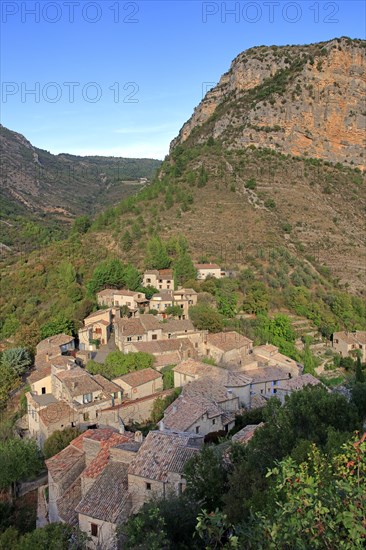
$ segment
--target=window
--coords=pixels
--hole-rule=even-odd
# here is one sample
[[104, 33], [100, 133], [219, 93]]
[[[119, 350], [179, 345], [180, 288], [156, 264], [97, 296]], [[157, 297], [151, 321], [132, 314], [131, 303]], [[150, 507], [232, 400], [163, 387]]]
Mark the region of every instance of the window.
[[83, 414], [83, 420], [85, 421], [89, 421], [89, 413], [87, 412]]
[[157, 335], [155, 334], [152, 335], [152, 340], [157, 340]]
[[92, 393], [87, 393], [89, 394], [84, 394], [83, 397], [83, 402], [84, 404], [89, 403], [92, 401]]
[[200, 429], [200, 427], [198, 426], [196, 426], [195, 431], [196, 434], [198, 434]]
[[97, 537], [98, 535], [98, 525], [92, 523], [91, 526], [91, 534], [93, 537]]
[[212, 425], [215, 425], [216, 421], [216, 419], [213, 419], [212, 421]]
[[127, 342], [131, 342], [132, 341], [132, 337], [130, 336], [127, 337]]
[[141, 341], [142, 340], [142, 336], [138, 336], [137, 339], [137, 341]]
[[151, 283], [151, 279], [149, 278], [147, 278], [147, 283]]
[[41, 392], [42, 394], [46, 394], [46, 388], [44, 387], [42, 387]]
[[146, 490], [151, 490], [151, 483], [146, 483]]

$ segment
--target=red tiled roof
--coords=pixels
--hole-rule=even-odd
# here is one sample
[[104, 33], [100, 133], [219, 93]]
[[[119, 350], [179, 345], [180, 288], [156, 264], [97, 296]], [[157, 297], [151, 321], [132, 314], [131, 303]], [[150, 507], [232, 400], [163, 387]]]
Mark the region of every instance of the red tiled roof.
[[94, 478], [98, 477], [108, 463], [110, 455], [110, 448], [125, 442], [129, 441], [133, 434], [125, 435], [120, 434], [115, 432], [111, 435], [105, 440], [101, 442], [100, 446], [101, 448], [95, 459], [92, 460], [85, 470], [81, 474], [83, 477]]
[[229, 332], [224, 332], [209, 334], [207, 336], [207, 342], [212, 345], [225, 352], [235, 349], [239, 349], [249, 344], [253, 344], [251, 340], [245, 337], [234, 331]]
[[157, 379], [161, 379], [162, 375], [154, 369], [150, 368], [146, 368], [138, 371], [131, 372], [118, 378], [120, 380], [132, 387], [136, 387]]

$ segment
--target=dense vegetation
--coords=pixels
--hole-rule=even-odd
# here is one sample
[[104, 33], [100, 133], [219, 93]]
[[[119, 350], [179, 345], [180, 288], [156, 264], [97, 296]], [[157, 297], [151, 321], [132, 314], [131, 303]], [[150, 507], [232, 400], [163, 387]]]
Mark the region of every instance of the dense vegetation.
[[[353, 398], [349, 403], [343, 396], [329, 393], [322, 387], [309, 387], [292, 395], [283, 406], [274, 398], [269, 401], [265, 409], [248, 413], [246, 423], [264, 419], [265, 423], [246, 446], [225, 441], [215, 445], [206, 445], [201, 452], [188, 462], [185, 469], [187, 489], [182, 497], [168, 496], [166, 500], [156, 500], [144, 505], [140, 512], [119, 529], [121, 540], [129, 549], [162, 548], [166, 549], [213, 548], [280, 548], [286, 550], [293, 548], [332, 548], [340, 542], [345, 548], [362, 548], [366, 537], [366, 528], [363, 521], [366, 505], [363, 485], [366, 481], [365, 440], [351, 434], [360, 427], [366, 412], [365, 408], [360, 416]], [[177, 522], [176, 517], [182, 517], [182, 522]]]

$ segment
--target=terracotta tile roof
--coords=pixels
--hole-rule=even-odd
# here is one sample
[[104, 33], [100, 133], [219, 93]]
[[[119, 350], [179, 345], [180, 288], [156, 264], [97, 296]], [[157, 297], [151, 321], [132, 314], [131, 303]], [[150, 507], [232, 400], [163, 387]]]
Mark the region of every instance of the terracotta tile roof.
[[180, 474], [182, 474], [184, 470], [184, 467], [188, 460], [192, 458], [198, 452], [198, 448], [186, 447], [177, 447], [175, 451], [172, 456], [170, 463], [168, 467], [168, 471]]
[[289, 380], [289, 372], [282, 368], [276, 367], [266, 366], [264, 367], [245, 371], [245, 375], [252, 379], [252, 383], [267, 382], [277, 380]]
[[84, 322], [90, 320], [94, 319], [94, 318], [108, 313], [111, 314], [111, 310], [110, 308], [108, 309], [103, 309], [93, 312], [86, 317], [84, 318]]
[[154, 366], [158, 369], [162, 368], [165, 366], [178, 364], [181, 359], [181, 357], [178, 351], [174, 352], [170, 352], [163, 355], [161, 355], [155, 356]]
[[338, 339], [343, 341], [350, 345], [354, 344], [365, 343], [366, 343], [366, 331], [359, 331], [351, 332], [345, 331], [341, 331], [333, 334], [333, 340]]
[[162, 379], [162, 375], [154, 369], [150, 368], [146, 368], [138, 371], [134, 371], [122, 376], [118, 377], [118, 380], [120, 380], [132, 387], [137, 387], [144, 384], [157, 379]]
[[120, 386], [119, 386], [111, 381], [110, 381], [101, 375], [99, 374], [95, 374], [97, 375], [93, 375], [94, 380], [102, 387], [104, 392], [108, 394], [115, 393], [121, 391], [121, 390]]
[[82, 497], [81, 482], [80, 477], [77, 478], [69, 487], [57, 501], [57, 507], [58, 513], [61, 519], [66, 523], [70, 525], [77, 526], [78, 524], [78, 515], [75, 509], [79, 503]]
[[41, 368], [38, 368], [29, 375], [28, 379], [30, 383], [34, 383], [43, 379], [51, 375], [51, 364], [49, 363], [48, 365]]
[[70, 471], [72, 467], [78, 463], [81, 464], [85, 462], [84, 452], [75, 446], [69, 445], [64, 449], [54, 456], [50, 458], [45, 461], [47, 468], [52, 477], [53, 481], [56, 482], [64, 476], [66, 472]]
[[229, 371], [224, 371], [224, 373], [217, 376], [205, 376], [192, 381], [183, 387], [183, 393], [185, 396], [207, 398], [218, 403], [227, 401], [227, 400], [236, 398], [235, 394], [229, 394], [226, 385], [228, 379]]
[[111, 462], [105, 468], [103, 472], [93, 485], [86, 495], [76, 507], [76, 512], [89, 517], [112, 523], [116, 523], [121, 521], [121, 516], [127, 517], [129, 511], [131, 507], [130, 496], [128, 492], [128, 485], [127, 468], [125, 464], [118, 462]]
[[101, 386], [97, 382], [92, 375], [80, 367], [77, 367], [70, 370], [63, 371], [55, 375], [63, 384], [67, 388], [69, 392], [72, 397], [84, 394], [96, 392], [102, 390]]
[[145, 329], [146, 330], [155, 330], [161, 328], [159, 322], [154, 315], [150, 314], [144, 314], [139, 317], [139, 318], [142, 325]]
[[212, 334], [207, 334], [207, 342], [212, 345], [225, 352], [235, 349], [239, 349], [243, 347], [253, 343], [251, 340], [245, 337], [234, 331], [229, 332], [223, 332]]
[[143, 351], [147, 353], [154, 354], [159, 354], [172, 351], [176, 351], [189, 349], [193, 347], [191, 343], [188, 338], [171, 338], [164, 340], [156, 340], [148, 342], [139, 342], [133, 343], [134, 348], [139, 351]]
[[181, 394], [164, 412], [163, 422], [164, 428], [171, 430], [180, 431], [184, 432], [189, 430], [196, 422], [200, 420], [203, 415], [207, 414], [209, 418], [217, 417], [223, 414], [223, 410], [214, 402], [201, 396], [193, 396]]
[[213, 375], [215, 371], [218, 371], [219, 367], [214, 366], [192, 359], [187, 359], [178, 364], [173, 370], [178, 373], [185, 374], [191, 376], [196, 376]]
[[162, 269], [158, 271], [160, 280], [161, 279], [166, 279], [168, 280], [173, 279], [173, 271], [170, 269]]
[[[82, 473], [82, 477], [97, 478], [104, 469], [108, 463], [110, 456], [110, 448], [119, 444], [130, 441], [131, 437], [133, 437], [133, 434], [128, 432], [128, 435], [114, 432], [106, 439], [101, 441], [100, 446], [100, 450], [97, 455], [90, 463], [87, 467]], [[90, 439], [97, 440], [91, 435]]]
[[152, 480], [161, 481], [166, 481], [169, 472], [175, 471], [183, 467], [184, 455], [173, 457], [178, 448], [191, 447], [197, 448], [203, 440], [202, 437], [187, 433], [176, 433], [163, 430], [161, 431], [150, 431], [143, 443], [137, 455], [132, 461], [128, 470], [129, 474]]
[[195, 268], [200, 270], [203, 269], [220, 269], [220, 266], [216, 264], [194, 264], [194, 266]]
[[189, 320], [168, 319], [167, 321], [161, 323], [161, 327], [164, 333], [175, 333], [189, 331], [193, 331], [195, 330], [192, 322]]
[[261, 427], [265, 425], [262, 421], [261, 423], [254, 425], [248, 425], [235, 434], [233, 435], [232, 440], [234, 442], [238, 442], [244, 444], [248, 443], [252, 438], [253, 437], [256, 430]]
[[70, 445], [76, 448], [80, 451], [83, 451], [83, 444], [84, 438], [89, 436], [90, 434], [91, 436], [94, 431], [98, 431], [97, 430], [89, 429], [84, 432], [71, 441], [69, 445]]
[[48, 406], [44, 408], [39, 411], [39, 417], [42, 421], [45, 426], [48, 426], [54, 423], [58, 422], [62, 420], [68, 421], [72, 421], [74, 417], [74, 411], [67, 403], [60, 401], [56, 403], [52, 403]]
[[281, 384], [277, 391], [282, 390], [292, 391], [299, 390], [303, 388], [308, 385], [313, 385], [311, 386], [319, 385], [323, 385], [319, 380], [310, 374], [305, 374], [300, 376], [285, 380]]
[[66, 344], [70, 343], [74, 341], [74, 339], [72, 336], [61, 333], [62, 334], [55, 335], [45, 339], [38, 343], [36, 347], [37, 351], [38, 352], [44, 350], [42, 349], [47, 350], [47, 348], [54, 346], [58, 346], [59, 347]]
[[106, 289], [99, 291], [97, 294], [98, 297], [102, 297], [106, 296], [107, 297], [113, 297], [114, 294], [118, 292], [118, 290], [109, 288], [106, 288]]

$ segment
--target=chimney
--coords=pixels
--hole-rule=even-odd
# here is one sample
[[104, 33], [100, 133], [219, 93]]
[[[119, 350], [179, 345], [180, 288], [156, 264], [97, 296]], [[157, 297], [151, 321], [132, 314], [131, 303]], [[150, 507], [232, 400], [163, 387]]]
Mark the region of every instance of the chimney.
[[228, 388], [227, 391], [227, 396], [230, 400], [233, 396], [233, 394], [232, 389]]
[[165, 429], [164, 423], [162, 419], [159, 424], [159, 430], [162, 431]]
[[50, 361], [50, 357], [48, 351], [46, 354], [46, 361], [49, 362]]
[[141, 431], [136, 431], [135, 434], [134, 438], [135, 442], [137, 442], [142, 443], [143, 439], [143, 435]]
[[173, 407], [173, 412], [176, 413], [177, 411], [177, 405], [175, 404], [174, 403], [172, 409]]
[[119, 415], [118, 417], [119, 429], [119, 433], [122, 434], [126, 433], [125, 432], [125, 426], [123, 421], [121, 417]]

